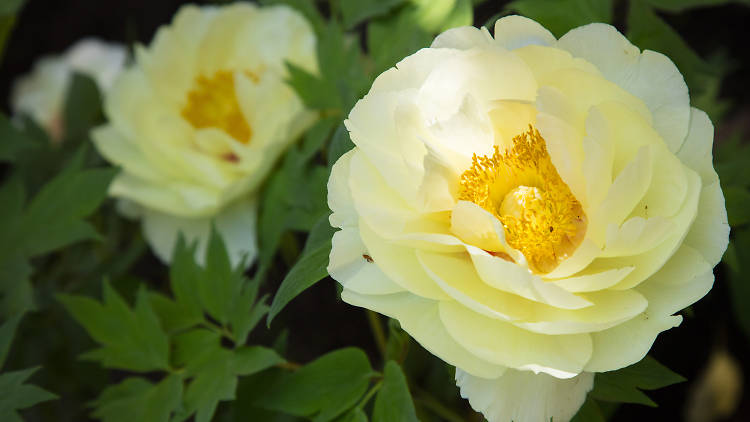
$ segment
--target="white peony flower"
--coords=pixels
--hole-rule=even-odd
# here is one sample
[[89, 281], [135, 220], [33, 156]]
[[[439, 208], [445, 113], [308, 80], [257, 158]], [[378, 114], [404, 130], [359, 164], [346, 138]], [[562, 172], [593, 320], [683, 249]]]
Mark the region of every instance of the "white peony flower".
[[93, 130], [93, 138], [100, 154], [123, 169], [110, 186], [110, 194], [124, 200], [121, 208], [129, 215], [142, 218], [144, 234], [156, 254], [164, 261], [169, 261], [179, 232], [184, 232], [188, 241], [199, 240], [198, 257], [203, 257], [212, 221], [222, 235], [235, 266], [245, 255], [249, 265], [255, 256], [256, 193], [262, 181], [279, 156], [317, 117], [304, 108], [302, 102], [285, 82], [286, 72], [285, 62], [289, 61], [311, 72], [316, 72], [315, 37], [310, 25], [293, 9], [283, 6], [261, 8], [247, 3], [236, 3], [222, 7], [185, 6], [177, 13], [172, 24], [161, 28], [149, 47], [136, 47], [135, 64], [122, 74], [106, 99], [105, 109], [110, 123]]
[[61, 55], [43, 57], [36, 62], [31, 73], [20, 78], [13, 85], [10, 102], [13, 111], [16, 115], [25, 114], [31, 117], [39, 125], [47, 131], [53, 141], [59, 142], [64, 135], [63, 109], [66, 96], [74, 72], [79, 72], [93, 78], [102, 92], [106, 92], [111, 86], [125, 64], [127, 52], [124, 46], [87, 37], [77, 42]]
[[356, 147], [337, 161], [328, 182], [331, 225], [342, 229], [334, 234], [328, 272], [343, 285], [342, 299], [400, 320], [401, 326], [428, 350], [457, 368], [456, 378], [462, 394], [491, 422], [567, 421], [577, 412], [593, 383], [594, 373], [622, 368], [643, 359], [659, 333], [680, 324], [682, 317], [674, 314], [704, 296], [713, 285], [713, 269], [726, 249], [729, 230], [723, 196], [712, 162], [713, 127], [705, 112], [690, 107], [687, 86], [675, 65], [662, 54], [637, 49], [612, 26], [598, 23], [576, 28], [558, 40], [537, 22], [511, 15], [496, 22], [494, 39], [485, 28], [459, 27], [439, 35], [430, 48], [420, 50], [377, 78], [368, 94], [356, 104], [345, 123]]

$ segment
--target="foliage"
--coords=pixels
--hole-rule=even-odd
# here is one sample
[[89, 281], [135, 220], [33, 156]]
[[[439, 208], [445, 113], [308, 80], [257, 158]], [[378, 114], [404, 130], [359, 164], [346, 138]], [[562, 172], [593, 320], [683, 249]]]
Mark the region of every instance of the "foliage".
[[[430, 45], [436, 34], [455, 26], [486, 24], [491, 31], [495, 18], [514, 12], [536, 19], [557, 36], [592, 21], [618, 24], [637, 47], [663, 52], [675, 62], [689, 86], [693, 105], [707, 111], [718, 128], [727, 119], [736, 99], [720, 90], [736, 63], [720, 48], [706, 56], [687, 42], [679, 19], [687, 13], [750, 3], [725, 0], [518, 0], [498, 3], [467, 0], [261, 0], [261, 4], [288, 4], [303, 13], [317, 33], [317, 73], [287, 63], [287, 83], [320, 118], [279, 160], [260, 190], [258, 225], [259, 258], [254, 267], [232, 266], [222, 237], [212, 230], [203, 262], [195, 258], [197, 245], [179, 239], [170, 265], [164, 267], [149, 255], [135, 223], [126, 222], [115, 210], [120, 204], [104, 200], [117, 169], [106, 167], [90, 146], [90, 129], [104, 121], [101, 93], [93, 79], [79, 73], [72, 77], [63, 108], [64, 140], [57, 145], [29, 116], [0, 116], [0, 299], [0, 421], [57, 417], [56, 410], [70, 405], [54, 399], [63, 394], [76, 409], [59, 420], [78, 420], [87, 417], [105, 421], [315, 421], [358, 422], [471, 420], [477, 416], [460, 397], [455, 386], [453, 369], [413, 341], [397, 322], [349, 308], [345, 317], [331, 313], [338, 326], [320, 326], [309, 336], [332, 340], [311, 346], [289, 322], [308, 297], [332, 285], [326, 274], [332, 234], [326, 195], [331, 166], [354, 146], [343, 120], [377, 77], [409, 54]], [[737, 324], [746, 334], [741, 347], [750, 339], [750, 183], [750, 151], [740, 130], [715, 148], [715, 166], [720, 177], [732, 231], [731, 245], [717, 274], [717, 288], [729, 290], [732, 316], [727, 325]], [[596, 375], [594, 386], [574, 422], [600, 422], [632, 404], [656, 406], [656, 400], [644, 393], [686, 380], [649, 356], [632, 366]], [[11, 0], [0, 3], [0, 57], [18, 19], [24, 0]], [[375, 340], [359, 339], [353, 344], [339, 340], [369, 323]], [[328, 309], [317, 309], [303, 318], [324, 319]], [[75, 343], [64, 355], [53, 356], [61, 343]], [[84, 350], [77, 362], [67, 355]], [[693, 318], [709, 318], [698, 310]], [[73, 394], [66, 390], [77, 381]]]

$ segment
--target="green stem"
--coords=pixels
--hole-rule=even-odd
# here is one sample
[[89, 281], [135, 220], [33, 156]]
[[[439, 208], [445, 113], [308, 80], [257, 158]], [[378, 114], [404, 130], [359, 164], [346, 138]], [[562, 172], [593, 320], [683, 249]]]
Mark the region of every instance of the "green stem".
[[206, 328], [230, 340], [234, 343], [236, 343], [233, 335], [226, 327], [215, 324], [209, 321], [204, 321], [202, 325]]
[[377, 391], [381, 388], [383, 380], [380, 380], [371, 388], [355, 407], [362, 409], [369, 401]]
[[366, 310], [369, 323], [377, 346], [382, 358], [385, 360], [386, 355], [387, 343], [386, 337], [381, 324], [378, 314], [370, 310]]
[[434, 397], [425, 391], [420, 389], [417, 389], [418, 396], [413, 397], [415, 402], [443, 419], [450, 422], [464, 422], [464, 418], [444, 405]]

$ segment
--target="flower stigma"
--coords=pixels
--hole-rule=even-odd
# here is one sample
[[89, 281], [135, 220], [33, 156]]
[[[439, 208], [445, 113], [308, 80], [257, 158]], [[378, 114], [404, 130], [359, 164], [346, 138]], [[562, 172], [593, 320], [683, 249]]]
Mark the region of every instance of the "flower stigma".
[[546, 149], [546, 143], [538, 131], [530, 125], [529, 130], [513, 138], [512, 146], [503, 152], [495, 145], [493, 155], [478, 156], [474, 154], [471, 167], [460, 176], [459, 199], [473, 202], [497, 217], [503, 225], [507, 244], [524, 255], [533, 273], [548, 273], [572, 254], [581, 242], [586, 231], [587, 219], [579, 202], [559, 175]]
[[[230, 71], [218, 71], [213, 76], [207, 77], [203, 75], [197, 77], [191, 90], [187, 96], [187, 102], [180, 113], [195, 129], [212, 128], [221, 129], [238, 141], [245, 144], [249, 142], [252, 135], [252, 131], [243, 114], [236, 95], [234, 73]], [[251, 78], [255, 75], [249, 74]]]

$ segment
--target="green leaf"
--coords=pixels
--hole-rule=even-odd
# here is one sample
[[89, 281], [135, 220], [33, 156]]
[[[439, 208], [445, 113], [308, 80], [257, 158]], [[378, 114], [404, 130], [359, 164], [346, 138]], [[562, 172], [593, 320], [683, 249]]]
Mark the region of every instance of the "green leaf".
[[283, 361], [273, 350], [258, 346], [242, 347], [232, 351], [221, 347], [219, 334], [206, 329], [198, 328], [176, 336], [174, 359], [176, 365], [183, 366], [186, 375], [193, 378], [186, 390], [185, 397], [185, 407], [179, 413], [177, 420], [185, 420], [195, 413], [197, 421], [209, 421], [213, 415], [219, 402], [234, 399], [238, 375], [252, 375]]
[[666, 10], [673, 12], [681, 12], [691, 8], [717, 6], [735, 2], [731, 0], [646, 0], [647, 3], [656, 8]]
[[199, 287], [202, 279], [203, 270], [198, 264], [195, 259], [195, 252], [197, 243], [188, 246], [183, 235], [180, 234], [175, 248], [173, 254], [169, 272], [170, 276], [170, 285], [177, 302], [188, 313], [201, 319], [203, 316], [203, 307], [201, 299]]
[[730, 265], [729, 281], [730, 295], [733, 310], [737, 321], [744, 331], [746, 336], [750, 339], [750, 307], [746, 304], [750, 303], [750, 284], [746, 275], [750, 273], [750, 263], [750, 231], [747, 227], [733, 232], [733, 240], [730, 244], [726, 256], [726, 261], [734, 261], [734, 265]]
[[125, 302], [109, 284], [105, 281], [103, 304], [87, 297], [63, 295], [59, 295], [59, 299], [73, 316], [87, 331], [94, 340], [101, 344], [102, 348], [83, 354], [84, 358], [100, 361], [106, 367], [143, 372], [169, 369], [168, 356], [169, 350], [167, 337], [151, 306], [146, 290], [142, 288], [138, 293], [135, 308], [131, 310]]
[[38, 368], [30, 368], [28, 369], [4, 373], [0, 374], [0, 420], [5, 421], [20, 421], [22, 420], [16, 411], [28, 408], [38, 403], [55, 399], [57, 396], [34, 385], [24, 383]]
[[183, 369], [188, 376], [194, 376], [198, 374], [208, 366], [212, 364], [221, 357], [224, 361], [229, 351], [221, 348], [221, 334], [205, 328], [197, 328], [178, 334], [173, 337], [173, 352], [172, 361], [175, 366]]
[[259, 346], [245, 346], [235, 350], [232, 359], [231, 366], [234, 373], [238, 375], [246, 376], [251, 375], [264, 370], [285, 361], [272, 349]]
[[18, 325], [23, 315], [19, 314], [10, 318], [1, 325], [0, 326], [0, 369], [3, 366], [11, 345]]
[[158, 317], [165, 332], [171, 334], [186, 329], [203, 322], [204, 320], [202, 313], [197, 313], [192, 309], [161, 294], [153, 292], [149, 292], [149, 300], [152, 308]]
[[[237, 378], [231, 373], [231, 363], [226, 359], [215, 360], [198, 374], [188, 386], [185, 392], [185, 413], [180, 415], [180, 420], [191, 414], [195, 413], [195, 422], [208, 422], [212, 417], [220, 401], [233, 400], [235, 397], [235, 391], [237, 387]], [[227, 356], [230, 351], [225, 351]]]
[[224, 325], [228, 322], [230, 313], [234, 307], [234, 303], [241, 292], [242, 286], [246, 280], [243, 275], [241, 267], [236, 270], [232, 269], [231, 262], [223, 240], [216, 230], [212, 228], [206, 252], [205, 265], [205, 271], [198, 286], [198, 290], [205, 310], [214, 318]]
[[313, 0], [260, 0], [260, 4], [265, 5], [285, 4], [295, 9], [302, 14], [313, 27], [316, 33], [319, 34], [324, 30], [325, 24], [325, 20], [320, 14]]
[[317, 50], [321, 74], [322, 78], [326, 81], [326, 86], [336, 87], [329, 95], [334, 94], [338, 95], [342, 113], [346, 113], [362, 95], [369, 89], [370, 81], [362, 65], [361, 53], [357, 39], [346, 37], [336, 22], [330, 22], [318, 40]]
[[400, 326], [398, 320], [391, 318], [388, 321], [389, 333], [386, 348], [386, 359], [402, 362], [408, 350], [411, 338]]
[[330, 143], [328, 147], [327, 162], [329, 167], [332, 167], [335, 162], [343, 155], [354, 147], [354, 145], [350, 138], [349, 133], [344, 124], [340, 123], [333, 135]]
[[652, 358], [648, 356], [636, 364], [611, 372], [597, 373], [593, 390], [588, 394], [593, 398], [604, 401], [615, 402], [637, 403], [654, 407], [658, 405], [640, 390], [652, 390], [668, 386], [677, 383], [685, 381], [685, 378], [665, 367]]
[[594, 22], [611, 23], [613, 14], [613, 0], [515, 0], [506, 6], [506, 8], [537, 21], [554, 34], [558, 38], [573, 28]]
[[392, 67], [405, 57], [412, 54], [421, 48], [429, 46], [433, 38], [431, 32], [415, 24], [417, 9], [412, 6], [406, 8], [396, 15], [384, 19], [374, 20], [367, 25], [367, 46], [375, 65], [375, 74], [379, 74]]
[[88, 134], [90, 129], [101, 122], [103, 118], [102, 103], [101, 97], [96, 82], [90, 77], [84, 74], [78, 73], [74, 73], [69, 86], [66, 96], [66, 100], [64, 109], [65, 135], [67, 139], [83, 140], [88, 138]]
[[35, 308], [32, 287], [30, 282], [31, 268], [27, 259], [17, 254], [0, 257], [0, 318], [7, 319], [24, 313]]
[[359, 407], [355, 407], [340, 417], [336, 419], [336, 422], [368, 422], [368, 418], [365, 412]]
[[578, 411], [571, 421], [572, 422], [607, 422], [598, 405], [597, 402], [590, 397], [587, 397], [586, 400], [582, 406]]
[[25, 0], [4, 0], [0, 5], [0, 63], [2, 60], [5, 45], [11, 32], [15, 22], [15, 18], [25, 2]]
[[[14, 162], [18, 159], [20, 155], [27, 151], [37, 147], [36, 143], [30, 140], [26, 134], [15, 127], [9, 119], [2, 113], [0, 113], [0, 162]], [[0, 50], [2, 49], [2, 36], [0, 33]], [[2, 22], [0, 22], [0, 32], [2, 31]], [[3, 19], [0, 16], [0, 21]]]
[[309, 417], [318, 422], [322, 422], [331, 420], [353, 406], [367, 389], [372, 372], [368, 359], [360, 349], [347, 348], [329, 353], [296, 371], [279, 377], [253, 400], [254, 404], [263, 408], [281, 411], [295, 415]]
[[386, 14], [391, 10], [403, 3], [406, 0], [359, 0], [355, 1], [342, 1], [340, 4], [344, 27], [351, 28], [363, 21]]
[[328, 223], [326, 215], [326, 220], [320, 220], [310, 234], [302, 256], [290, 270], [282, 282], [273, 300], [267, 319], [268, 327], [275, 317], [288, 303], [302, 292], [327, 276], [328, 259], [331, 248], [332, 229]]
[[24, 213], [23, 221], [15, 234], [16, 240], [14, 247], [30, 256], [40, 255], [62, 247], [74, 242], [99, 237], [91, 225], [81, 220], [95, 211], [106, 197], [109, 184], [115, 174], [115, 169], [91, 169], [79, 171], [65, 171], [46, 184], [33, 199]]
[[330, 81], [319, 77], [310, 73], [303, 69], [291, 63], [286, 63], [289, 76], [287, 82], [294, 90], [303, 102], [306, 107], [313, 109], [337, 109], [342, 107], [341, 101], [338, 96], [333, 94], [336, 89], [335, 85]]
[[388, 421], [418, 422], [413, 402], [411, 397], [406, 379], [399, 365], [393, 361], [388, 361], [385, 366], [383, 383], [381, 388], [377, 395], [373, 411], [372, 418], [373, 422], [390, 422]]
[[129, 378], [119, 384], [106, 388], [93, 404], [95, 408], [93, 416], [100, 419], [104, 422], [166, 422], [170, 421], [170, 415], [180, 406], [182, 394], [183, 383], [181, 378], [177, 375], [170, 375], [157, 385], [151, 383], [141, 378]]
[[750, 192], [746, 188], [735, 186], [727, 186], [723, 191], [726, 203], [726, 207], [728, 215], [729, 223], [732, 227], [735, 227], [750, 222]]

